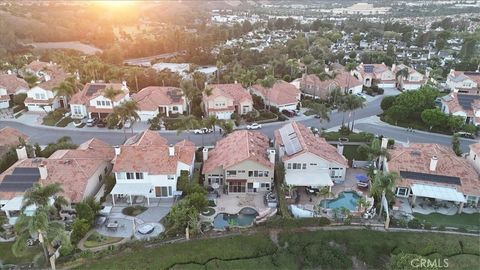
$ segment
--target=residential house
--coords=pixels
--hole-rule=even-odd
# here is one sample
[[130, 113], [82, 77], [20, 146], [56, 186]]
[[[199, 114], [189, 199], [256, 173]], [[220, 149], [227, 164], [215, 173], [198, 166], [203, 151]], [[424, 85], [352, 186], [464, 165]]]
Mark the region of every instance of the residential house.
[[391, 88], [395, 87], [395, 73], [387, 66], [383, 63], [379, 64], [365, 64], [361, 63], [353, 72], [355, 77], [362, 81], [363, 85], [367, 87], [371, 87], [372, 85], [376, 85], [381, 88]]
[[9, 107], [10, 101], [14, 95], [27, 92], [29, 88], [28, 87], [28, 83], [24, 80], [12, 74], [0, 74], [0, 109], [4, 109]]
[[[129, 90], [125, 82], [121, 83], [87, 83], [82, 90], [73, 95], [70, 100], [71, 114], [73, 119], [81, 119], [86, 117], [102, 119], [107, 117], [112, 112], [114, 107], [119, 105], [125, 101], [130, 100]], [[105, 89], [113, 89], [117, 91], [117, 95], [111, 99], [105, 96]]]
[[186, 109], [186, 100], [181, 89], [174, 87], [169, 87], [149, 86], [132, 95], [132, 99], [136, 102], [139, 109], [137, 112], [142, 122], [143, 121], [147, 121], [160, 114], [168, 116], [172, 114], [183, 114]]
[[230, 119], [233, 112], [242, 115], [252, 111], [253, 107], [253, 100], [250, 94], [241, 84], [236, 83], [234, 84], [215, 84], [205, 86], [211, 88], [211, 95], [203, 94], [203, 99], [202, 99], [204, 111], [207, 116], [213, 115], [220, 119]]
[[450, 114], [456, 116], [460, 116], [465, 118], [465, 123], [480, 126], [480, 95], [461, 94], [455, 92], [441, 98], [441, 104], [442, 102], [441, 110], [446, 114]]
[[127, 196], [131, 199], [132, 196], [142, 196], [147, 199], [149, 205], [150, 198], [161, 197], [161, 198], [172, 197], [177, 194], [177, 179], [180, 175], [182, 171], [188, 171], [191, 176], [193, 173], [195, 154], [195, 146], [192, 142], [184, 140], [174, 145], [168, 143], [166, 139], [160, 136], [158, 132], [147, 130], [126, 141], [124, 145], [115, 147], [116, 155], [114, 159], [113, 173], [115, 173], [116, 183], [115, 187], [111, 191], [114, 205], [115, 203], [115, 196]]
[[32, 73], [38, 77], [38, 81], [35, 86], [27, 91], [27, 97], [24, 102], [29, 111], [40, 112], [49, 112], [61, 107], [66, 108], [68, 104], [64, 98], [58, 97], [53, 89], [66, 79], [67, 75], [60, 66], [51, 63], [41, 62], [37, 60], [27, 65], [26, 70]]
[[333, 78], [324, 80], [322, 81], [317, 75], [313, 74], [307, 75], [303, 75], [300, 81], [300, 89], [305, 96], [323, 99], [327, 99], [335, 89], [339, 89], [343, 94], [354, 94], [361, 93], [363, 85], [358, 79], [349, 73], [345, 71], [337, 71], [335, 72], [330, 72]]
[[0, 129], [0, 158], [5, 154], [10, 151], [11, 147], [16, 147], [20, 144], [20, 140], [22, 140], [27, 141], [29, 137], [25, 134], [14, 128], [6, 126], [6, 127]]
[[[417, 90], [423, 85], [427, 82], [428, 76], [425, 75], [417, 71], [413, 68], [410, 67], [403, 64], [398, 65], [398, 66], [394, 64], [392, 67], [392, 70], [396, 77], [396, 86], [398, 89], [405, 90]], [[398, 76], [398, 78], [396, 74], [401, 70], [405, 70], [403, 69], [407, 70], [408, 74], [407, 76]]]
[[467, 159], [472, 165], [474, 167], [478, 174], [480, 174], [480, 142], [478, 143], [477, 143], [469, 145], [470, 151], [467, 157]]
[[478, 70], [474, 72], [472, 71], [456, 71], [452, 68], [447, 77], [446, 84], [449, 89], [453, 91], [457, 92], [461, 94], [480, 95], [480, 73]]
[[388, 151], [390, 158], [383, 168], [390, 172], [395, 172], [399, 174], [401, 179], [396, 182], [395, 195], [399, 197], [411, 198], [411, 203], [415, 206], [417, 197], [448, 201], [452, 201], [458, 204], [460, 214], [465, 203], [472, 205], [478, 205], [480, 194], [480, 181], [479, 176], [471, 164], [465, 161], [465, 159], [456, 155], [449, 147], [436, 144], [422, 143], [417, 143], [406, 146], [396, 146]]
[[202, 172], [205, 177], [204, 185], [216, 189], [222, 190], [226, 193], [249, 193], [263, 191], [268, 191], [273, 188], [273, 184], [275, 157], [275, 150], [270, 147], [268, 137], [261, 133], [256, 131], [239, 130], [232, 133], [217, 142], [213, 151], [206, 148], [203, 149], [203, 157], [204, 163]]
[[[18, 161], [8, 169], [0, 175], [0, 205], [2, 210], [5, 211], [10, 223], [14, 224], [22, 206], [23, 196], [24, 192], [36, 183], [46, 185], [56, 183], [61, 184], [63, 191], [60, 195], [64, 196], [70, 203], [77, 203], [88, 197], [93, 197], [97, 195], [103, 183], [105, 178], [109, 173], [112, 167], [111, 162], [114, 156], [114, 151], [112, 147], [103, 141], [96, 139], [92, 139], [80, 145], [76, 149], [58, 150], [48, 158], [27, 158], [25, 147], [17, 149]], [[35, 210], [35, 206], [27, 208], [26, 214], [32, 214]]]
[[277, 107], [280, 110], [296, 110], [299, 103], [300, 99], [301, 92], [293, 85], [289, 83], [282, 80], [278, 80], [269, 90], [265, 88], [259, 84], [254, 85], [250, 87], [250, 91], [254, 94], [261, 97], [266, 105]]
[[301, 124], [294, 121], [285, 125], [274, 132], [275, 142], [275, 147], [279, 153], [280, 161], [283, 162], [285, 169], [285, 181], [287, 185], [297, 186], [332, 187], [335, 182], [342, 182], [345, 180], [346, 170], [348, 166], [348, 161], [342, 154], [343, 150], [341, 144], [338, 149], [326, 142], [324, 138], [314, 135], [311, 130]]

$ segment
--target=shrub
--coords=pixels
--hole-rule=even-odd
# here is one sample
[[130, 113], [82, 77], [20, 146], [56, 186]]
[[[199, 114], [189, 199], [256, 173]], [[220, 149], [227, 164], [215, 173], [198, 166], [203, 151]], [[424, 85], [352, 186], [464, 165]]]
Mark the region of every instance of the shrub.
[[105, 195], [109, 194], [115, 185], [116, 184], [116, 180], [114, 176], [113, 175], [109, 175], [105, 177], [104, 182], [105, 186], [104, 195]]
[[416, 218], [413, 219], [408, 222], [408, 228], [417, 229], [421, 228], [422, 226], [421, 222]]
[[459, 232], [467, 232], [467, 231], [466, 227], [460, 227], [456, 230]]
[[406, 228], [407, 226], [407, 222], [404, 220], [402, 219], [398, 221], [398, 227], [402, 228]]
[[21, 106], [21, 107], [25, 108], [25, 106], [24, 102], [27, 97], [27, 94], [25, 93], [19, 93], [21, 94], [14, 95], [13, 98], [13, 104], [17, 106]]
[[19, 106], [15, 106], [13, 109], [13, 113], [17, 113], [25, 109], [25, 106], [23, 106], [17, 105]]
[[377, 92], [379, 95], [383, 95], [384, 93], [384, 89], [382, 88], [378, 88]]
[[440, 231], [445, 231], [446, 230], [445, 225], [441, 225], [436, 229]]
[[395, 140], [393, 139], [388, 139], [387, 148], [391, 148], [389, 149], [393, 148], [393, 147], [395, 144]]
[[387, 96], [382, 99], [381, 104], [380, 106], [383, 111], [387, 111], [390, 107], [392, 107], [395, 101], [396, 96]]
[[74, 222], [72, 226], [72, 232], [70, 237], [72, 244], [77, 244], [86, 234], [90, 229], [91, 225], [88, 221], [83, 219], [77, 218]]
[[432, 224], [428, 222], [427, 222], [423, 225], [424, 229], [429, 230], [431, 230], [432, 226]]

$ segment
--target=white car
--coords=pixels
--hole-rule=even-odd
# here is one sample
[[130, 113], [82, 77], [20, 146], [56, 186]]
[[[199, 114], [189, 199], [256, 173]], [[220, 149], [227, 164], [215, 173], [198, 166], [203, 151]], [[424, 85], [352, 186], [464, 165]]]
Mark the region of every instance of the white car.
[[200, 128], [202, 129], [197, 129], [193, 130], [193, 133], [196, 134], [204, 134], [213, 132], [213, 130], [212, 129], [204, 128]]
[[247, 129], [252, 130], [256, 129], [260, 129], [261, 128], [261, 124], [255, 123], [251, 123], [253, 124], [247, 125]]
[[366, 95], [362, 93], [356, 93], [356, 96], [358, 96], [364, 99], [366, 99]]

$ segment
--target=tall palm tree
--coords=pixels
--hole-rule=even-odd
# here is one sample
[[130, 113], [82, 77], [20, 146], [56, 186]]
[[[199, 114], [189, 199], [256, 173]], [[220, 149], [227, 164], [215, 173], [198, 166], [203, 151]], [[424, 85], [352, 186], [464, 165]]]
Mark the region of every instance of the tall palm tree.
[[68, 107], [68, 101], [71, 96], [75, 93], [75, 86], [71, 81], [65, 80], [60, 83], [60, 84], [53, 88], [53, 89], [55, 92], [55, 96], [62, 98], [64, 102], [63, 107], [66, 108]]
[[188, 132], [201, 126], [201, 124], [194, 116], [190, 115], [188, 116], [182, 116], [179, 118], [177, 131], [177, 135], [178, 135], [184, 131], [188, 131]]
[[217, 83], [220, 84], [220, 73], [221, 69], [223, 66], [224, 65], [222, 61], [220, 60], [219, 59], [216, 63], [217, 71]]
[[[274, 85], [276, 81], [275, 77], [271, 75], [267, 75], [263, 80], [260, 80], [260, 84], [266, 91], [266, 98], [268, 101], [268, 107], [270, 110], [270, 102], [269, 93], [271, 89]], [[267, 106], [267, 102], [265, 102], [265, 106]]]
[[378, 160], [381, 156], [388, 157], [388, 150], [381, 147], [381, 142], [380, 140], [376, 138], [371, 142], [370, 146], [365, 145], [361, 145], [360, 147], [363, 151], [367, 153], [368, 160], [376, 162], [378, 162]]
[[[131, 128], [132, 133], [133, 135], [133, 123], [139, 120], [140, 118], [137, 112], [138, 108], [137, 104], [135, 101], [131, 100], [132, 101], [126, 101], [121, 104], [118, 106], [114, 107], [113, 113], [116, 115], [122, 124], [123, 128], [125, 126], [126, 121], [132, 121], [130, 128]], [[125, 139], [126, 141], [126, 129], [124, 128], [124, 133]]]
[[353, 115], [352, 126], [350, 129], [350, 121], [352, 117], [351, 115], [349, 115], [348, 126], [349, 130], [353, 130], [354, 126], [355, 112], [357, 109], [362, 108], [365, 106], [363, 98], [355, 95], [347, 95], [343, 100], [344, 106], [346, 107], [342, 108], [351, 113], [352, 114], [353, 112]]
[[398, 70], [395, 75], [396, 75], [396, 79], [400, 81], [400, 82], [404, 82], [402, 81], [407, 78], [409, 74], [408, 68], [405, 68]]
[[[15, 256], [20, 256], [24, 254], [26, 250], [26, 244], [27, 240], [33, 237], [38, 239], [43, 249], [44, 256], [46, 262], [49, 262], [50, 255], [47, 249], [52, 247], [54, 242], [58, 241], [63, 244], [70, 242], [62, 224], [58, 222], [49, 221], [49, 210], [45, 207], [38, 207], [31, 217], [24, 214], [20, 215], [15, 225], [16, 236], [16, 240], [12, 246], [12, 251]], [[53, 269], [55, 267], [51, 265]]]
[[372, 184], [371, 189], [371, 194], [377, 198], [381, 205], [380, 210], [380, 215], [382, 215], [383, 207], [383, 203], [384, 198], [387, 199], [388, 204], [394, 196], [393, 189], [395, 186], [395, 182], [399, 179], [399, 175], [395, 172], [386, 173], [381, 170], [375, 177]]
[[114, 89], [113, 87], [106, 87], [103, 92], [103, 96], [111, 101], [112, 109], [114, 106], [114, 100], [116, 96], [122, 92], [122, 91], [118, 89]]
[[134, 78], [136, 88], [136, 92], [138, 92], [139, 91], [138, 78], [142, 73], [143, 75], [144, 70], [141, 68], [137, 67], [133, 67], [129, 69], [129, 75]]
[[26, 209], [29, 206], [34, 205], [37, 207], [42, 207], [46, 208], [49, 207], [50, 198], [54, 197], [54, 196], [63, 191], [63, 190], [60, 184], [56, 183], [45, 185], [40, 185], [39, 183], [35, 183], [33, 186], [24, 193], [22, 207], [22, 211]]
[[205, 120], [204, 118], [205, 123], [204, 123], [207, 128], [211, 128], [213, 131], [214, 133], [215, 131], [215, 126], [216, 126], [218, 122], [218, 118], [216, 116], [212, 115], [208, 116]]
[[310, 109], [316, 114], [320, 121], [321, 124], [325, 119], [328, 123], [330, 120], [330, 115], [331, 111], [325, 104], [321, 103], [313, 103]]
[[190, 116], [191, 111], [191, 107], [193, 99], [198, 95], [198, 88], [196, 88], [191, 80], [182, 80], [180, 84], [180, 88], [182, 89], [184, 95], [185, 95], [187, 102], [187, 111]]

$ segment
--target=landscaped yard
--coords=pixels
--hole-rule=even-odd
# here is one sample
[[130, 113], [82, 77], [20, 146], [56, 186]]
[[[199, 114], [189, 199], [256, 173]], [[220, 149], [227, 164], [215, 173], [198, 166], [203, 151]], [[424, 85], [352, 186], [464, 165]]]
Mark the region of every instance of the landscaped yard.
[[70, 117], [65, 117], [55, 125], [58, 127], [66, 127], [69, 123], [73, 122], [73, 119]]
[[422, 222], [427, 222], [431, 223], [434, 227], [442, 225], [446, 227], [466, 228], [467, 229], [480, 230], [480, 213], [469, 214], [461, 213], [463, 214], [458, 214], [451, 216], [437, 213], [433, 213], [428, 215], [419, 214], [419, 213], [412, 214]]
[[2, 264], [13, 264], [17, 265], [22, 264], [27, 264], [32, 262], [35, 255], [40, 254], [41, 254], [41, 250], [40, 246], [29, 247], [26, 252], [25, 256], [19, 257], [14, 256], [14, 255], [11, 250], [11, 249], [13, 242], [0, 242], [0, 269]]
[[129, 206], [122, 209], [122, 213], [129, 216], [136, 216], [142, 213], [148, 209], [149, 208], [142, 206], [139, 205], [135, 206]]
[[90, 248], [107, 245], [115, 243], [120, 241], [124, 238], [118, 237], [110, 237], [101, 235], [96, 232], [95, 232], [89, 236], [84, 243], [84, 247], [89, 248]]
[[[360, 145], [344, 145], [343, 154], [348, 160], [354, 160], [352, 159], [359, 160], [367, 160], [368, 158], [366, 154], [357, 151]], [[334, 145], [335, 147], [338, 145]]]
[[386, 269], [393, 255], [402, 254], [412, 254], [432, 258], [449, 259], [456, 269], [474, 269], [480, 262], [480, 245], [477, 238], [464, 236], [433, 233], [419, 233], [407, 232], [403, 233], [383, 232], [364, 230], [347, 230], [345, 231], [286, 232], [278, 234], [278, 245], [272, 241], [269, 235], [260, 233], [248, 236], [236, 236], [213, 239], [195, 240], [189, 242], [160, 246], [155, 248], [130, 250], [126, 253], [98, 260], [93, 260], [79, 268], [86, 269], [149, 269], [154, 265], [156, 269], [253, 269], [300, 269], [305, 268], [342, 269], [356, 267], [378, 269]]
[[320, 136], [324, 138], [328, 141], [338, 141], [340, 137], [341, 138], [348, 138], [349, 143], [350, 142], [369, 142], [373, 140], [374, 136], [373, 134], [364, 132], [356, 133], [351, 133], [348, 135], [343, 135], [339, 133], [341, 132], [323, 132]]

